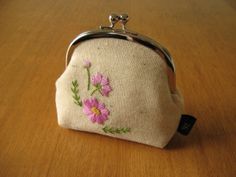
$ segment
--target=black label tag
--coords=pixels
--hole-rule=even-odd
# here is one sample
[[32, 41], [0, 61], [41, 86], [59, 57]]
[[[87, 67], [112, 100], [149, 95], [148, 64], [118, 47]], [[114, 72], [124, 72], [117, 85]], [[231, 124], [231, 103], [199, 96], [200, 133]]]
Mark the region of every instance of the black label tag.
[[192, 117], [194, 116], [186, 115], [182, 115], [181, 118], [177, 131], [182, 134], [184, 135], [188, 135], [190, 132], [192, 128], [196, 121], [196, 118]]

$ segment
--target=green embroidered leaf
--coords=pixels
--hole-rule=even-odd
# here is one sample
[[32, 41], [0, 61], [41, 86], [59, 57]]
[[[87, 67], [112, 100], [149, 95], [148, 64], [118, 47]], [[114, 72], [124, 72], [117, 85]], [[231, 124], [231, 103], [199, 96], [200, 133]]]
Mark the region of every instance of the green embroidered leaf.
[[72, 85], [71, 89], [72, 93], [72, 98], [73, 96], [74, 102], [75, 104], [82, 107], [82, 102], [79, 95], [78, 82], [79, 81], [76, 80], [72, 81]]
[[126, 127], [124, 128], [117, 128], [105, 126], [105, 127], [102, 128], [102, 129], [105, 133], [109, 133], [113, 134], [117, 133], [118, 134], [127, 133], [131, 131], [131, 129]]

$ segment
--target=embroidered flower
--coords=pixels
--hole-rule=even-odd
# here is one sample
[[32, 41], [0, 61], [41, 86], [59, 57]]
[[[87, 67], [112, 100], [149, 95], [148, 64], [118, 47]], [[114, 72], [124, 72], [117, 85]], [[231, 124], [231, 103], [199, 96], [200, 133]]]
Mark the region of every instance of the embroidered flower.
[[85, 67], [83, 68], [90, 68], [91, 66], [91, 62], [88, 60], [84, 60], [83, 66]]
[[[74, 101], [75, 104], [83, 108], [83, 113], [94, 123], [103, 124], [107, 120], [110, 113], [108, 109], [105, 106], [105, 104], [98, 101], [97, 98], [93, 98], [85, 99], [82, 103], [79, 93], [79, 84], [77, 80], [78, 79], [76, 79], [72, 81], [71, 92], [72, 90], [72, 97]], [[90, 69], [92, 65], [90, 61], [88, 60], [84, 60], [83, 66], [85, 70], [86, 68], [87, 74], [87, 90], [90, 91], [91, 82], [94, 87], [94, 89], [91, 93], [92, 96], [97, 91], [103, 96], [109, 96], [109, 94], [112, 90], [111, 85], [110, 87], [109, 79], [105, 76], [99, 73], [93, 75], [91, 79], [90, 76]], [[127, 133], [131, 132], [131, 128], [129, 127], [116, 127], [105, 125], [102, 129], [104, 133], [119, 134]]]
[[94, 75], [93, 75], [91, 79], [92, 84], [96, 87], [95, 88], [92, 92], [91, 95], [92, 95], [97, 91], [99, 91], [100, 94], [104, 96], [109, 96], [109, 92], [113, 91], [112, 90], [112, 89], [109, 83], [109, 79], [105, 76], [101, 75], [103, 74], [98, 73]]
[[91, 98], [83, 101], [83, 111], [93, 123], [98, 122], [96, 123], [102, 124], [108, 119], [109, 111], [105, 106], [103, 103], [99, 102], [98, 101], [96, 98]]

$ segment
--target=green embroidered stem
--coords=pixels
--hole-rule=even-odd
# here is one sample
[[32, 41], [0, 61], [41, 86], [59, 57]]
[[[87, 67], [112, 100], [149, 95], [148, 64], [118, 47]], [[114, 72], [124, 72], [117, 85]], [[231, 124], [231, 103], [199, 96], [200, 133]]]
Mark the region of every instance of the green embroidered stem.
[[72, 96], [74, 100], [74, 103], [81, 107], [82, 107], [82, 102], [78, 93], [79, 93], [78, 85], [79, 87], [78, 82], [79, 81], [75, 80], [73, 82], [72, 80], [72, 85], [71, 90], [73, 94]]
[[90, 81], [91, 83], [90, 78], [90, 72], [89, 68], [86, 68], [88, 77], [88, 81], [87, 90], [90, 90]]
[[96, 91], [100, 91], [99, 92], [102, 96], [101, 87], [102, 86], [98, 85], [94, 87], [96, 88], [91, 92], [91, 97]]
[[113, 134], [117, 133], [118, 134], [127, 133], [131, 131], [131, 129], [126, 127], [124, 128], [117, 128], [105, 126], [105, 127], [101, 129], [106, 133], [110, 133]]
[[91, 96], [99, 89], [96, 87], [95, 88], [91, 93]]

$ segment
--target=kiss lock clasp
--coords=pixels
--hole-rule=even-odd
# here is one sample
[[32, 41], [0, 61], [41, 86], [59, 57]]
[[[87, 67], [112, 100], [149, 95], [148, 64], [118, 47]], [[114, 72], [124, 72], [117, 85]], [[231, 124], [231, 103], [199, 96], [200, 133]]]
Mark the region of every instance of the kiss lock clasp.
[[122, 14], [118, 15], [116, 14], [113, 14], [109, 15], [109, 18], [110, 26], [100, 26], [100, 29], [109, 29], [113, 30], [117, 22], [120, 22], [122, 26], [122, 30], [126, 31], [124, 30], [126, 30], [126, 25], [129, 19], [129, 18], [128, 14]]

